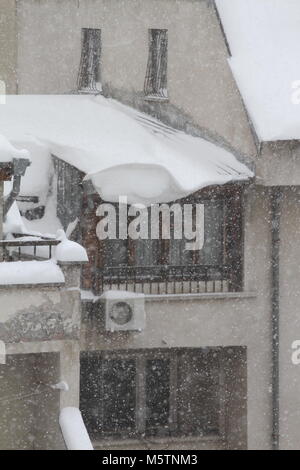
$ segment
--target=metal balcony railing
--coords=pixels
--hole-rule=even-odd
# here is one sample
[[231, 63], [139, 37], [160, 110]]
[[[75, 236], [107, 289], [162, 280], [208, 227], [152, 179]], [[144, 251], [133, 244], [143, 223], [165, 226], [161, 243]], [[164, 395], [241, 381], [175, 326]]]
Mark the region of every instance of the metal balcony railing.
[[157, 266], [133, 266], [105, 267], [97, 270], [97, 291], [102, 292], [113, 289], [130, 291], [138, 293], [153, 294], [159, 295], [164, 294], [206, 293], [217, 293], [235, 291], [240, 290], [239, 286], [235, 286], [232, 281], [231, 270], [228, 266], [214, 266], [198, 265], [184, 266], [161, 265]]
[[61, 242], [59, 240], [49, 239], [27, 240], [21, 240], [15, 239], [13, 240], [5, 240], [0, 241], [0, 261], [8, 262], [13, 261], [40, 260], [51, 259], [53, 252], [53, 248]]

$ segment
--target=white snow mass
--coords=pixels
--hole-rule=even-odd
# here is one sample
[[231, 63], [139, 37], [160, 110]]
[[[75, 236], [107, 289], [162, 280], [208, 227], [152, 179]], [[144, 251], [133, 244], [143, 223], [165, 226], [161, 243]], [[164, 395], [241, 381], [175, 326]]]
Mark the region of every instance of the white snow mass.
[[300, 32], [300, 0], [216, 0], [217, 5], [232, 54], [229, 63], [260, 141], [269, 141], [299, 139], [300, 135], [300, 58], [299, 54]]
[[5, 106], [0, 107], [0, 127], [8, 139], [23, 146], [28, 142], [28, 147], [34, 156], [32, 164], [24, 178], [24, 185], [28, 186], [28, 177], [33, 185], [31, 192], [35, 190], [34, 185], [48, 184], [46, 172], [40, 170], [42, 164], [37, 161], [33, 147], [38, 144], [41, 148], [40, 157], [47, 168], [51, 154], [69, 163], [88, 175], [102, 198], [113, 202], [118, 200], [119, 195], [127, 196], [129, 203], [143, 203], [148, 205], [154, 202], [167, 202], [186, 196], [203, 187], [215, 184], [224, 184], [232, 181], [245, 180], [253, 176], [252, 172], [229, 152], [201, 138], [194, 137], [168, 127], [150, 117], [109, 99], [98, 96], [52, 95], [46, 96], [8, 95]]

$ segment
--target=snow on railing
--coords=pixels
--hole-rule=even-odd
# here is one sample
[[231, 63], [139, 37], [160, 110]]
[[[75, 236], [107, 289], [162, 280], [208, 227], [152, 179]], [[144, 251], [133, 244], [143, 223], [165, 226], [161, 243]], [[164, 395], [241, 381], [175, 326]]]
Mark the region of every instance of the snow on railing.
[[37, 239], [33, 237], [28, 237], [22, 240], [18, 239], [10, 240], [0, 240], [1, 261], [17, 261], [26, 260], [51, 259], [53, 252], [53, 248], [57, 246], [60, 242], [60, 240], [51, 239]]
[[94, 450], [89, 436], [84, 423], [82, 417], [81, 413], [79, 409], [74, 407], [67, 407], [62, 409], [60, 414], [59, 421], [65, 443], [68, 450]]

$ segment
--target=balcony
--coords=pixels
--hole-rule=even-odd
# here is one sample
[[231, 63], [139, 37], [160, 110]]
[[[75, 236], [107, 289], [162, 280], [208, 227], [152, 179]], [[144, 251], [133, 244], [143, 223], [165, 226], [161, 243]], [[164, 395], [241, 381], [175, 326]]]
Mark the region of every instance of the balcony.
[[18, 239], [15, 234], [13, 240], [0, 240], [0, 290], [5, 303], [0, 325], [0, 338], [7, 344], [11, 343], [73, 339], [78, 340], [80, 329], [80, 275], [82, 263], [87, 259], [85, 250], [79, 245], [66, 239], [53, 239], [21, 235]]

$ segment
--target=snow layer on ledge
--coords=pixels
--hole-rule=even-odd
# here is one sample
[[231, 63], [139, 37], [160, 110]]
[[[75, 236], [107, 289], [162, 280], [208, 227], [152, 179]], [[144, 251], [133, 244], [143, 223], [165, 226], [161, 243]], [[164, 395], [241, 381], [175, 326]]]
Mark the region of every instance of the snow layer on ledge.
[[[36, 143], [44, 148], [41, 154], [45, 165], [49, 165], [49, 156], [52, 154], [71, 164], [89, 176], [102, 198], [108, 201], [117, 201], [120, 195], [127, 195], [129, 203], [140, 203], [165, 202], [183, 197], [203, 187], [215, 184], [223, 184], [233, 181], [246, 180], [254, 174], [227, 151], [203, 139], [190, 136], [166, 126], [152, 118], [120, 104], [115, 101], [98, 96], [67, 95], [59, 96], [52, 95], [46, 96], [8, 95], [5, 106], [0, 107], [0, 128], [7, 137], [22, 146], [27, 143], [33, 148]], [[48, 184], [45, 174], [41, 174], [34, 160], [24, 179], [24, 185]]]
[[57, 234], [58, 238], [62, 240], [60, 244], [56, 247], [55, 252], [55, 260], [62, 262], [88, 262], [88, 258], [86, 250], [79, 244], [75, 242], [68, 240], [63, 230], [59, 230]]
[[[293, 94], [296, 90], [292, 88], [294, 83], [300, 80], [300, 58], [299, 54], [300, 32], [300, 0], [216, 0], [216, 2], [232, 54], [229, 63], [259, 138], [262, 141], [300, 139], [300, 104], [293, 104]], [[300, 81], [297, 88], [300, 89]], [[299, 91], [296, 97], [300, 97]]]
[[91, 290], [81, 289], [80, 293], [81, 295], [81, 300], [86, 301], [97, 302], [100, 298], [100, 296], [95, 295]]
[[0, 134], [0, 163], [5, 163], [10, 162], [15, 158], [29, 158], [29, 152], [26, 150], [19, 150], [12, 145], [4, 135]]
[[100, 297], [102, 299], [107, 299], [116, 300], [120, 299], [139, 298], [144, 298], [146, 294], [140, 293], [136, 293], [127, 291], [117, 290], [108, 290], [103, 293]]
[[50, 260], [46, 261], [30, 261], [8, 262], [4, 262], [0, 263], [0, 285], [17, 285], [40, 284], [65, 283], [65, 279], [61, 270], [54, 261]]
[[62, 409], [59, 419], [59, 423], [61, 428], [65, 443], [68, 450], [93, 450], [93, 447], [84, 423], [82, 417], [81, 413], [79, 409], [74, 407], [67, 407]]

